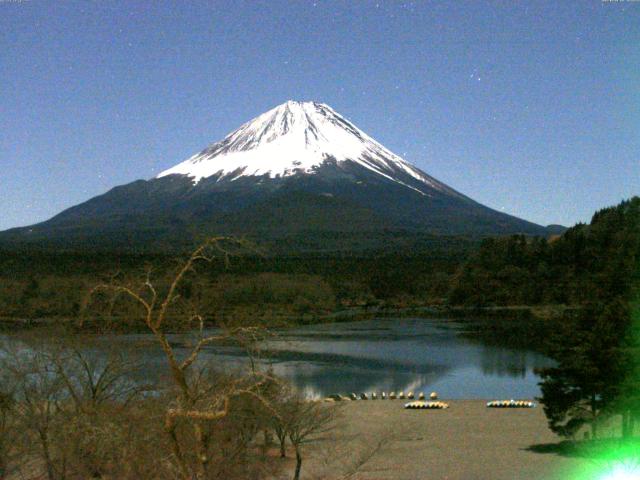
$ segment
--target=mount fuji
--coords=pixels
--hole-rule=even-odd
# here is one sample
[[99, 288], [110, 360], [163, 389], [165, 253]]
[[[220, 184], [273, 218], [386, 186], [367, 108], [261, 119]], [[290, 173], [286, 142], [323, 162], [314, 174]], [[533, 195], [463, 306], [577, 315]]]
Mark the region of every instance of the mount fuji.
[[[452, 189], [425, 174], [390, 151], [360, 130], [325, 104], [288, 101], [245, 124], [225, 138], [185, 161], [159, 174], [158, 178], [173, 174], [190, 176], [196, 183], [205, 178], [215, 177], [217, 181], [232, 181], [244, 176], [255, 177], [266, 176], [271, 179], [303, 174], [319, 173], [320, 169], [328, 163], [341, 164], [349, 163], [363, 168], [424, 195], [429, 195], [426, 190], [430, 188], [457, 195]], [[426, 185], [426, 189], [417, 188], [402, 181], [407, 175]]]
[[113, 247], [186, 244], [208, 234], [244, 235], [283, 239], [293, 236], [333, 238], [346, 235], [367, 238], [381, 233], [478, 236], [512, 234], [548, 235], [546, 228], [483, 206], [427, 174], [381, 145], [327, 105], [321, 103], [288, 101], [260, 115], [200, 152], [149, 180], [140, 180], [118, 187], [62, 212], [45, 222], [0, 233], [1, 242], [40, 242], [69, 245], [99, 245]]

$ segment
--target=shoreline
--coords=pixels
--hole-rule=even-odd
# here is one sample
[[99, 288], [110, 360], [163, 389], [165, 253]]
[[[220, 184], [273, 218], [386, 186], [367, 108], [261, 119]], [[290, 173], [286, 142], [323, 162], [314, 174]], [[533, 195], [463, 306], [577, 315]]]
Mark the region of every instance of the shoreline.
[[[475, 306], [469, 306], [432, 305], [403, 307], [391, 306], [359, 307], [348, 307], [336, 310], [323, 314], [308, 314], [272, 316], [274, 321], [287, 323], [292, 327], [317, 324], [328, 324], [364, 320], [376, 317], [405, 317], [455, 319], [464, 320], [472, 316], [489, 317], [514, 320], [530, 314], [537, 318], [548, 319], [553, 318], [565, 311], [577, 307], [564, 305], [543, 305], [487, 306], [483, 307]], [[0, 332], [4, 327], [15, 326], [22, 328], [33, 328], [43, 326], [69, 325], [77, 321], [78, 317], [50, 317], [32, 318], [0, 316]], [[123, 322], [118, 325], [124, 327], [130, 326]], [[209, 326], [216, 323], [208, 321]]]
[[[327, 325], [387, 318], [404, 318], [408, 317], [456, 322], [465, 325], [459, 335], [473, 341], [480, 341], [486, 344], [511, 348], [532, 350], [543, 354], [547, 352], [546, 343], [553, 331], [557, 319], [566, 311], [575, 307], [560, 305], [492, 307], [455, 307], [438, 305], [440, 306], [366, 308], [360, 307], [338, 310], [325, 315], [309, 317], [288, 315], [258, 320], [274, 330], [287, 329], [316, 325]], [[100, 324], [90, 319], [86, 320], [82, 330], [77, 327], [77, 318], [52, 318], [24, 319], [9, 317], [0, 317], [0, 334], [22, 333], [44, 329], [67, 331], [72, 334], [79, 333], [90, 335], [113, 334], [132, 334], [149, 333], [145, 325], [141, 322], [134, 323], [116, 319]], [[189, 329], [168, 327], [166, 334], [179, 334], [188, 333]], [[215, 328], [215, 321], [205, 322], [205, 328]]]

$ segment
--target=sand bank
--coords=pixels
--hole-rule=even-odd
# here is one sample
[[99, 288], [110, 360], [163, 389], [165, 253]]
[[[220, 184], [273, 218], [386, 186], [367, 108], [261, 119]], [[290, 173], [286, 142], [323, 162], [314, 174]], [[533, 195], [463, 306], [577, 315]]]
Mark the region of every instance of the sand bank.
[[402, 400], [369, 401], [343, 402], [340, 423], [331, 440], [308, 446], [302, 479], [347, 478], [354, 480], [415, 479], [442, 480], [566, 480], [582, 460], [539, 451], [550, 449], [540, 446], [557, 443], [562, 440], [549, 430], [541, 406], [531, 409], [488, 409], [484, 400], [452, 400], [447, 410], [404, 410]]

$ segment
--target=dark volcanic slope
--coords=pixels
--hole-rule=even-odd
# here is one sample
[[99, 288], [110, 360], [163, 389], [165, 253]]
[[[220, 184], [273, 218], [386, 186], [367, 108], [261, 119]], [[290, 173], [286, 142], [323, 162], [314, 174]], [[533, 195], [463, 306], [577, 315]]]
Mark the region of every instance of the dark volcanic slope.
[[498, 235], [516, 233], [548, 235], [544, 227], [496, 211], [477, 203], [423, 172], [391, 152], [324, 104], [288, 102], [247, 123], [221, 141], [148, 181], [141, 180], [121, 186], [63, 212], [43, 223], [0, 233], [1, 243], [45, 243], [74, 246], [128, 247], [187, 244], [206, 234], [240, 234], [281, 238], [296, 234], [348, 233], [365, 237], [381, 232], [406, 232], [443, 235]]

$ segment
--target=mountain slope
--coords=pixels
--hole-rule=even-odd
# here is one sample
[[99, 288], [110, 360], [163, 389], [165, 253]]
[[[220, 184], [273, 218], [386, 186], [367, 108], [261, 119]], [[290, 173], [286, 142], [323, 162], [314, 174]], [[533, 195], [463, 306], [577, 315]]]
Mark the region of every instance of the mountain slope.
[[331, 232], [358, 232], [364, 236], [383, 231], [407, 232], [444, 235], [495, 235], [515, 233], [547, 235], [545, 228], [483, 206], [435, 179], [388, 150], [325, 104], [289, 101], [257, 117], [206, 149], [149, 180], [141, 180], [117, 187], [104, 194], [71, 208], [40, 224], [0, 233], [0, 242], [47, 242], [55, 244], [122, 246], [189, 243], [197, 236], [209, 234], [242, 234], [280, 238], [303, 233], [310, 235]]

